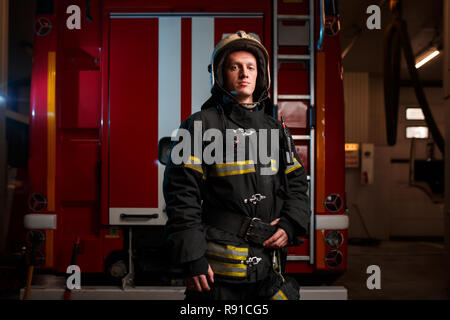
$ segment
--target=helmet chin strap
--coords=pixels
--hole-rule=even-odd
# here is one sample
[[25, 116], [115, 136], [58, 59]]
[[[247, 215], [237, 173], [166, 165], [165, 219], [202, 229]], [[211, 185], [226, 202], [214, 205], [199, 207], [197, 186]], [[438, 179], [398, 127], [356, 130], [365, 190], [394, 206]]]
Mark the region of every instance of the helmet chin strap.
[[225, 102], [230, 100], [234, 101], [238, 104], [247, 109], [253, 109], [257, 106], [261, 105], [261, 104], [267, 97], [267, 96], [259, 101], [255, 101], [250, 103], [244, 103], [240, 102], [237, 100], [235, 94], [237, 93], [234, 91], [229, 92], [231, 91], [226, 90], [218, 84], [216, 82], [216, 86], [218, 87], [222, 94]]
[[242, 106], [248, 109], [252, 109], [258, 105], [260, 104], [258, 102], [254, 102], [252, 103], [238, 103]]
[[[230, 93], [235, 99], [239, 101], [238, 97], [237, 99], [238, 96], [238, 92], [234, 90], [231, 90]], [[254, 104], [254, 103], [252, 98], [250, 104], [253, 104]], [[245, 104], [249, 104], [249, 103], [240, 102], [238, 103]]]
[[236, 102], [237, 102], [242, 106], [247, 109], [252, 109], [261, 103], [257, 102], [239, 102], [239, 100], [235, 97], [237, 96], [237, 92], [233, 90], [228, 92], [230, 93], [230, 94]]

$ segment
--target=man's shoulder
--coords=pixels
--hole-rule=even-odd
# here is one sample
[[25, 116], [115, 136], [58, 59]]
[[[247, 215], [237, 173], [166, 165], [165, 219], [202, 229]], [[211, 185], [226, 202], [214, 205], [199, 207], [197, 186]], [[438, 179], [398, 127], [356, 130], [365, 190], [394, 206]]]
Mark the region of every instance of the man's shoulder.
[[181, 127], [190, 127], [195, 122], [200, 121], [204, 127], [212, 126], [214, 127], [213, 123], [214, 124], [218, 121], [219, 117], [219, 115], [216, 108], [210, 108], [202, 110], [196, 112], [192, 114], [183, 121]]
[[185, 121], [194, 121], [199, 120], [204, 121], [209, 117], [218, 115], [216, 108], [209, 108], [207, 109], [201, 110], [194, 113], [189, 116]]

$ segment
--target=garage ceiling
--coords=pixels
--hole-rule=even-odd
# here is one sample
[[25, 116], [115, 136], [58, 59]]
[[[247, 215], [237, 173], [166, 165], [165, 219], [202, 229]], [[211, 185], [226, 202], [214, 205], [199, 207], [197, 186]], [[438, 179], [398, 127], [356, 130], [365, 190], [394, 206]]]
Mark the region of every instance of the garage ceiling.
[[[382, 64], [384, 31], [394, 18], [388, 6], [389, 1], [371, 0], [341, 0], [339, 3], [339, 10], [341, 17], [341, 40], [342, 50], [345, 50], [359, 32], [361, 33], [344, 59], [343, 62], [345, 72], [368, 72], [373, 75], [382, 75]], [[402, 17], [406, 20], [414, 54], [418, 54], [428, 47], [432, 39], [441, 35], [442, 31], [443, 9], [443, 4], [442, 0], [403, 0], [403, 12]], [[419, 69], [419, 75], [422, 81], [430, 83], [438, 82], [442, 80], [442, 54]], [[368, 6], [381, 3], [381, 30], [369, 30], [366, 26], [366, 21], [369, 16], [366, 12]], [[403, 57], [401, 77], [402, 80], [409, 80], [409, 77]]]

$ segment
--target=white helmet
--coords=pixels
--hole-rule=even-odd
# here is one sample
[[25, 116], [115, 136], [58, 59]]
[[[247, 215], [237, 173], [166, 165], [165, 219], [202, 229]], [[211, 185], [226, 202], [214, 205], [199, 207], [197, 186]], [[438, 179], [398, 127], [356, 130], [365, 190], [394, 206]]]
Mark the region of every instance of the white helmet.
[[211, 63], [208, 67], [211, 74], [211, 82], [212, 90], [217, 84], [222, 90], [224, 85], [223, 72], [223, 65], [227, 56], [231, 53], [237, 51], [247, 51], [253, 54], [257, 61], [258, 74], [255, 89], [256, 99], [263, 92], [268, 90], [270, 86], [270, 79], [269, 56], [267, 51], [265, 48], [257, 38], [248, 34], [244, 31], [237, 31], [237, 32], [227, 36], [220, 41], [215, 48], [212, 54]]

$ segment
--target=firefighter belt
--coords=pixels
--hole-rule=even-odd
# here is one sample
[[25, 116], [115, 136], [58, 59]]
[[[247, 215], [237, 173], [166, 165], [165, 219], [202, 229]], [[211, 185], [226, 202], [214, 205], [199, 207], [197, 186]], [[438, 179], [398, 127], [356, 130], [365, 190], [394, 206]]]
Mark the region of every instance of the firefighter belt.
[[258, 218], [252, 218], [228, 212], [217, 212], [215, 209], [213, 214], [206, 214], [205, 222], [206, 224], [221, 230], [234, 234], [248, 242], [255, 244], [260, 245], [274, 234], [277, 228], [277, 227], [265, 222]]

